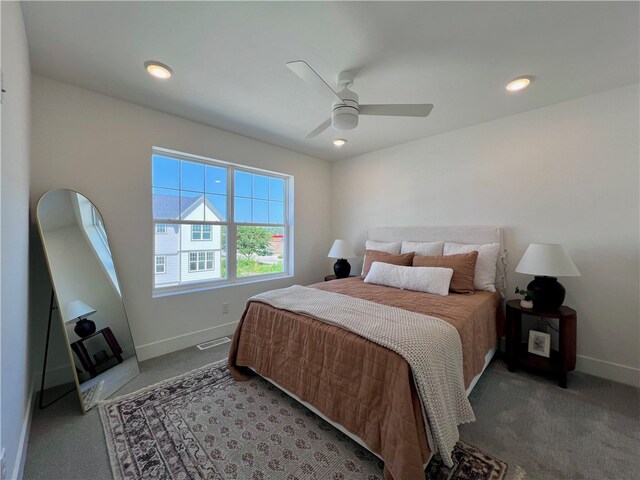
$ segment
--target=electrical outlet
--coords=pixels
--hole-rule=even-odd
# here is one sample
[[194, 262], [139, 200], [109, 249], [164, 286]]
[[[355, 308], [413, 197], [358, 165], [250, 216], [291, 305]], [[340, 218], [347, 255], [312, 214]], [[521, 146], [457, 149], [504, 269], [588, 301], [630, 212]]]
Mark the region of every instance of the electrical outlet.
[[3, 449], [0, 452], [0, 480], [7, 480], [6, 463], [5, 452], [5, 448], [1, 448]]
[[228, 302], [224, 302], [222, 305], [222, 313], [224, 314], [228, 314], [229, 312], [229, 304]]

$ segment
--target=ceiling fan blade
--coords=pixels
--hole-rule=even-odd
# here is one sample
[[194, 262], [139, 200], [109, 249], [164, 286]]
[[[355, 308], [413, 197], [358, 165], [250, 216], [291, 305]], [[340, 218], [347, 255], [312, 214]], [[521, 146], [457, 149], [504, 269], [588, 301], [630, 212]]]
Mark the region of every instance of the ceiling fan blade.
[[305, 139], [318, 137], [317, 136], [329, 127], [331, 126], [331, 118], [329, 118], [315, 129], [304, 137]]
[[342, 99], [306, 62], [300, 60], [298, 61], [289, 62], [286, 64], [289, 69], [310, 85], [319, 93], [332, 102], [338, 100], [342, 103]]
[[381, 105], [359, 105], [359, 115], [399, 116], [410, 117], [425, 117], [429, 115], [433, 108], [433, 104], [385, 104]]

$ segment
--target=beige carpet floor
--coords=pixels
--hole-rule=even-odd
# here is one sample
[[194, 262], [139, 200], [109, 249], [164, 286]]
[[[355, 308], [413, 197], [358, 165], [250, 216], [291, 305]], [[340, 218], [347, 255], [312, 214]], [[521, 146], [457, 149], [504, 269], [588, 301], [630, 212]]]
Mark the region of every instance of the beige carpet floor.
[[[470, 396], [478, 421], [461, 427], [461, 436], [467, 442], [497, 456], [511, 465], [519, 465], [527, 471], [527, 479], [636, 479], [640, 469], [640, 390], [580, 373], [572, 373], [569, 378], [569, 390], [561, 389], [551, 380], [522, 372], [510, 373], [499, 358], [490, 365]], [[70, 395], [45, 410], [35, 410], [30, 434], [24, 478], [28, 480], [92, 480], [111, 478], [111, 471], [101, 422], [96, 410], [82, 417], [76, 397]], [[141, 363], [141, 374], [117, 393], [128, 393], [226, 357], [229, 344], [204, 351], [190, 348]]]

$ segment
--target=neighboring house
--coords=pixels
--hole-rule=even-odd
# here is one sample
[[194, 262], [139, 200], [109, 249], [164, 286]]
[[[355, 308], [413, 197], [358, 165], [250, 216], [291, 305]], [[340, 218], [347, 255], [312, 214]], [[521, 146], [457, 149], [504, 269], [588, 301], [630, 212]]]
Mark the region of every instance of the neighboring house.
[[283, 255], [283, 240], [284, 236], [281, 234], [273, 234], [272, 237], [270, 244], [270, 247], [273, 255], [275, 255], [279, 256]]
[[[206, 225], [200, 224], [186, 225], [173, 224], [169, 222], [155, 224], [155, 286], [166, 286], [182, 284], [193, 281], [214, 280], [222, 277], [222, 252], [224, 248], [222, 241], [222, 227], [218, 225]], [[155, 194], [153, 198], [154, 218], [200, 221], [219, 221], [223, 218], [219, 211], [202, 195], [189, 198]]]

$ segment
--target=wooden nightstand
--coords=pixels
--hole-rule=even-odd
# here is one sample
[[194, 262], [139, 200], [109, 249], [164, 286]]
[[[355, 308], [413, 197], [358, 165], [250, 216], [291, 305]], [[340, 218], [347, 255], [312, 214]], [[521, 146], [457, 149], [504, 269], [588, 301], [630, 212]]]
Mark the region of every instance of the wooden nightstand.
[[99, 330], [90, 335], [71, 343], [71, 347], [78, 357], [85, 371], [89, 372], [91, 378], [95, 378], [98, 373], [96, 367], [97, 367], [96, 363], [92, 360], [84, 344], [85, 341], [97, 336], [101, 334], [104, 338], [114, 357], [118, 363], [123, 363], [122, 350], [114, 335], [109, 327], [104, 328]]
[[[571, 308], [564, 306], [553, 312], [545, 312], [521, 308], [519, 300], [509, 300], [506, 305], [506, 354], [509, 371], [514, 371], [519, 367], [529, 368], [554, 374], [558, 376], [559, 384], [562, 388], [567, 388], [567, 373], [575, 369], [576, 357], [577, 312]], [[559, 320], [559, 350], [551, 350], [549, 358], [528, 353], [528, 344], [522, 341], [522, 314], [534, 317]]]
[[[324, 277], [324, 281], [326, 282], [327, 281], [335, 280], [337, 279], [336, 275], [328, 275]], [[349, 275], [348, 279], [349, 278], [355, 277], [358, 275]]]

